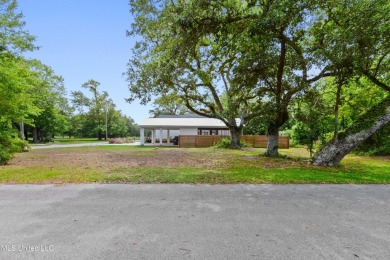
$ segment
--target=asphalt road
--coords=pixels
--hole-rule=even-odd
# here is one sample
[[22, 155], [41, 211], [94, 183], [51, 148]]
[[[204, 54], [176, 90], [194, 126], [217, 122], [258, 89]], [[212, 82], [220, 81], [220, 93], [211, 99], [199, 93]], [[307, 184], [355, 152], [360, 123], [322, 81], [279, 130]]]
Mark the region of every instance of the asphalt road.
[[49, 185], [0, 185], [0, 259], [210, 259], [390, 259], [390, 185], [187, 185], [90, 185], [57, 186]]

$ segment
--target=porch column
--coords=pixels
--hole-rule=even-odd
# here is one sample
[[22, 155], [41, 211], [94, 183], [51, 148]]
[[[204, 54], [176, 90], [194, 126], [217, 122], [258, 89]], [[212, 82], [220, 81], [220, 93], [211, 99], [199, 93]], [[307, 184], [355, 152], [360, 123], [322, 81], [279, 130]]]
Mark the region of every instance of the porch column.
[[154, 144], [155, 144], [155, 129], [152, 129], [151, 138], [151, 143]]
[[171, 143], [170, 142], [169, 139], [170, 133], [169, 129], [167, 129], [167, 144]]
[[161, 147], [162, 143], [163, 135], [163, 130], [164, 129], [160, 128], [160, 138], [159, 139], [160, 143], [159, 141]]
[[140, 130], [140, 138], [141, 146], [144, 146], [145, 141], [144, 138], [144, 128], [141, 127]]

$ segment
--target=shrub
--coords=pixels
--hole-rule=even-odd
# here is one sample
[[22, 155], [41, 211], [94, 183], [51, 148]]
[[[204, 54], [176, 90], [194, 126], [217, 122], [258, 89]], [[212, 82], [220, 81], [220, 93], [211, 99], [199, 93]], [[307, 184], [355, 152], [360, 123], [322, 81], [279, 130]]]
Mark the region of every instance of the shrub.
[[13, 157], [12, 153], [7, 149], [5, 148], [0, 145], [0, 165], [5, 165], [8, 161], [12, 159]]
[[112, 138], [108, 140], [109, 144], [118, 144], [133, 143], [134, 141], [133, 139], [127, 138]]
[[26, 152], [30, 151], [30, 148], [27, 141], [19, 139], [20, 138], [15, 138], [12, 143], [11, 150], [13, 152]]
[[[213, 144], [212, 148], [222, 148], [226, 149], [231, 148], [231, 142], [230, 138], [223, 138], [218, 142]], [[250, 145], [245, 142], [241, 140], [240, 141], [240, 146], [243, 147], [251, 147]]]
[[20, 152], [29, 151], [29, 147], [27, 142], [23, 140], [19, 139], [18, 135], [17, 137], [17, 132], [13, 129], [2, 129], [2, 131], [0, 131], [0, 165], [4, 165], [10, 160], [13, 158], [13, 153]]
[[365, 141], [355, 150], [356, 153], [364, 155], [377, 156], [375, 155], [382, 156], [386, 156], [390, 155], [390, 125], [387, 125]]
[[212, 147], [217, 148], [230, 148], [231, 144], [231, 140], [228, 138], [223, 138], [218, 142], [214, 143]]

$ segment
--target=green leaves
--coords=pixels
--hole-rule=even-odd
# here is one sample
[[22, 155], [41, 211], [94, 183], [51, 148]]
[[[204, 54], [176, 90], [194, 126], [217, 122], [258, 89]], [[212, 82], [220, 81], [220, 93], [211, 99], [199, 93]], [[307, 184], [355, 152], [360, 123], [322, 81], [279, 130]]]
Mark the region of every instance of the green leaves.
[[28, 31], [23, 30], [25, 23], [22, 19], [23, 17], [22, 13], [17, 13], [17, 4], [16, 0], [0, 0], [0, 53], [7, 51], [15, 53], [19, 53], [27, 50], [31, 51], [37, 49], [37, 48], [34, 44], [35, 37], [29, 34]]
[[3, 111], [0, 115], [0, 121], [5, 122], [12, 122], [21, 120], [23, 118], [27, 118], [31, 115], [37, 115], [41, 110], [34, 104], [34, 100], [30, 97], [35, 88], [34, 84], [35, 80], [34, 74], [30, 69], [30, 67], [27, 61], [20, 57], [15, 57], [10, 54], [0, 54], [0, 111]]

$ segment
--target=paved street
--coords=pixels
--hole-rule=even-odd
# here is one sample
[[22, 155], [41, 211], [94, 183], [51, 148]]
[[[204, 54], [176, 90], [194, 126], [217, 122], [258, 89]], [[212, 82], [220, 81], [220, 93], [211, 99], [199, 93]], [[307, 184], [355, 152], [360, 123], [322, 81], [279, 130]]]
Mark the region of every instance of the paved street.
[[100, 185], [100, 184], [55, 186], [51, 185], [0, 185], [0, 259], [215, 259], [390, 259], [390, 185], [158, 185]]

